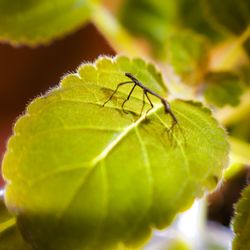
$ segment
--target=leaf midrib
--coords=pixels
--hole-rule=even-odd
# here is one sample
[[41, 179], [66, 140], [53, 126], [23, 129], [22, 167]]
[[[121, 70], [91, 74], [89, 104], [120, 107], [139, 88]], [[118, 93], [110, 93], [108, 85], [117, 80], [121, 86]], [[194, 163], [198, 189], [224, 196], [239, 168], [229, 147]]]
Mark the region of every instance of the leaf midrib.
[[[66, 212], [73, 202], [77, 195], [79, 193], [89, 177], [90, 177], [96, 166], [105, 159], [112, 150], [126, 137], [129, 133], [146, 119], [146, 116], [141, 116], [137, 121], [133, 123], [129, 126], [121, 133], [117, 136], [117, 138], [112, 141], [97, 157], [93, 159], [91, 163], [92, 167], [89, 171], [84, 177], [81, 181], [65, 206], [60, 212], [58, 218], [58, 222], [62, 218], [64, 213]], [[147, 116], [150, 116], [158, 111], [163, 106], [160, 104], [158, 104], [149, 112]]]
[[[146, 116], [142, 115], [138, 120], [127, 127], [126, 127], [122, 133], [121, 133], [110, 143], [108, 145], [97, 157], [92, 160], [92, 163], [93, 167], [95, 166], [107, 156], [117, 144], [121, 141], [128, 135], [130, 131], [139, 126], [139, 124], [143, 122], [146, 118]], [[154, 108], [149, 112], [147, 116], [150, 116], [158, 111], [162, 106], [161, 104], [159, 105], [155, 105], [155, 108]]]

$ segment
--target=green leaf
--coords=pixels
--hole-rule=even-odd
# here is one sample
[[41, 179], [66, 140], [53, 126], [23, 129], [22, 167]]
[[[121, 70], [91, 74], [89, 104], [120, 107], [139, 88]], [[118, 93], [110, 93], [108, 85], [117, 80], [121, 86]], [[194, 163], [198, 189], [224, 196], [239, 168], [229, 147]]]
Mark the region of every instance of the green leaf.
[[105, 38], [114, 51], [124, 54], [128, 55], [145, 56], [145, 49], [140, 42], [136, 42], [134, 36], [131, 36], [127, 31], [121, 24], [113, 14], [104, 7], [100, 5], [96, 7], [91, 16], [91, 21], [95, 26], [102, 34]]
[[[5, 197], [8, 208], [16, 215], [22, 228], [22, 232], [36, 249], [75, 249], [115, 249], [123, 243], [128, 246], [141, 245], [150, 234], [152, 228], [165, 228], [178, 212], [187, 208], [195, 198], [214, 188], [228, 159], [228, 145], [224, 132], [212, 116], [210, 111], [199, 103], [177, 100], [171, 102], [171, 107], [178, 121], [177, 125], [169, 131], [172, 121], [171, 117], [165, 113], [162, 104], [158, 99], [151, 97], [154, 107], [148, 114], [140, 116], [142, 104], [142, 90], [137, 87], [125, 107], [128, 113], [123, 112], [121, 106], [132, 87], [131, 83], [122, 87], [103, 108], [104, 102], [111, 96], [118, 83], [129, 80], [123, 73], [130, 72], [149, 88], [165, 97], [167, 91], [160, 74], [152, 64], [145, 63], [142, 59], [129, 59], [125, 57], [108, 58], [104, 57], [99, 59], [93, 64], [83, 64], [76, 73], [69, 75], [63, 79], [59, 87], [52, 90], [44, 96], [36, 99], [28, 106], [26, 114], [17, 121], [3, 161], [3, 174], [7, 183]], [[147, 103], [145, 111], [149, 108]]]
[[248, 88], [250, 85], [250, 64], [248, 63], [243, 65], [242, 65], [238, 68], [238, 72], [242, 80], [246, 85]]
[[243, 92], [243, 87], [240, 79], [238, 75], [231, 72], [212, 72], [208, 74], [207, 74], [204, 80], [205, 84], [205, 86], [204, 95], [207, 102], [216, 105], [214, 106], [222, 107], [226, 105], [237, 106], [240, 102], [240, 98]]
[[5, 205], [3, 201], [0, 199], [0, 224], [5, 222], [11, 219], [12, 217], [7, 210]]
[[249, 57], [250, 55], [250, 0], [229, 0], [225, 1], [209, 0], [202, 0], [204, 12], [206, 13], [206, 18], [216, 29], [221, 31], [225, 30], [237, 35], [238, 35], [237, 39], [238, 45], [242, 46], [245, 50]]
[[207, 20], [205, 17], [202, 4], [201, 1], [193, 0], [177, 0], [175, 1], [176, 5], [178, 2], [178, 17], [176, 21], [181, 27], [189, 29], [201, 34], [205, 35], [213, 40], [217, 40], [218, 38], [218, 34], [216, 31]]
[[[17, 224], [14, 224], [6, 228], [2, 232], [0, 227], [0, 249], [3, 250], [32, 250], [32, 247], [26, 243], [22, 237], [18, 228], [16, 225]], [[0, 226], [1, 228], [1, 223]]]
[[31, 250], [32, 248], [25, 242], [20, 233], [19, 230], [16, 225], [16, 219], [12, 216], [10, 215], [5, 206], [3, 201], [0, 201], [0, 249], [3, 250]]
[[171, 24], [175, 20], [176, 16], [176, 5], [175, 1], [156, 1], [148, 0], [150, 1], [139, 0], [135, 1], [131, 0], [127, 0], [123, 6], [121, 10], [120, 17], [122, 24], [127, 28], [133, 32], [141, 36], [144, 36], [150, 40], [156, 46], [163, 45], [169, 33], [172, 29]]
[[249, 186], [244, 189], [244, 190], [241, 198], [237, 204], [236, 207], [236, 213], [235, 217], [233, 221], [233, 229], [236, 235], [233, 241], [233, 245], [232, 249], [235, 250], [246, 250], [250, 249], [250, 240], [249, 236], [250, 226], [250, 186]]
[[216, 27], [216, 25], [224, 28], [235, 34], [240, 34], [244, 32], [246, 30], [250, 23], [250, 4], [249, 0], [229, 0], [225, 1], [211, 0], [203, 0], [204, 6], [205, 11], [207, 12], [207, 16], [212, 22]]
[[210, 25], [204, 17], [200, 3], [195, 0], [183, 0], [169, 1], [139, 0], [135, 1], [131, 0], [126, 0], [120, 11], [120, 19], [122, 23], [127, 29], [140, 36], [147, 38], [152, 44], [158, 56], [162, 56], [165, 44], [167, 40], [170, 36], [179, 32], [180, 33], [186, 29], [191, 30], [200, 34], [207, 35], [213, 38], [215, 32], [211, 29]]
[[86, 22], [91, 13], [93, 4], [99, 0], [85, 0], [81, 1], [75, 0], [36, 0], [16, 1], [0, 0], [0, 39], [6, 41], [16, 44], [25, 44], [34, 45], [48, 42], [54, 39], [62, 36], [78, 28]]
[[168, 62], [172, 65], [176, 73], [182, 78], [185, 83], [194, 84], [198, 83], [207, 69], [209, 45], [205, 37], [198, 35], [193, 32], [189, 31], [181, 31], [183, 32], [178, 32], [171, 36], [169, 38], [166, 43], [166, 48], [167, 58]]
[[[244, 40], [243, 43], [244, 41], [243, 45], [246, 52], [249, 57], [250, 57], [250, 37], [248, 37], [245, 42]], [[250, 31], [250, 28], [247, 29]]]

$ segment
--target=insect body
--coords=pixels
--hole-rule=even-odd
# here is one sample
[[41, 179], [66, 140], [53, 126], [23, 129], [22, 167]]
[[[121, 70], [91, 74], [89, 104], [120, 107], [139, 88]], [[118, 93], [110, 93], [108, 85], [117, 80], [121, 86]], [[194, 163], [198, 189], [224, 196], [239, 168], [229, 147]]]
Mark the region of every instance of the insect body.
[[172, 129], [178, 122], [170, 107], [170, 105], [168, 101], [155, 92], [150, 89], [144, 85], [136, 78], [130, 73], [125, 73], [125, 76], [129, 78], [131, 80], [125, 82], [119, 83], [114, 91], [107, 101], [103, 104], [104, 107], [106, 103], [110, 101], [115, 94], [122, 85], [129, 84], [133, 83], [134, 84], [132, 88], [127, 97], [122, 104], [122, 108], [125, 113], [127, 113], [124, 109], [124, 104], [128, 101], [136, 86], [140, 87], [143, 91], [143, 103], [141, 111], [141, 115], [145, 104], [145, 95], [151, 106], [151, 108], [145, 113], [147, 114], [154, 106], [148, 95], [149, 94], [150, 94], [160, 99], [164, 107], [165, 113], [170, 115], [171, 116], [173, 121], [170, 129]]

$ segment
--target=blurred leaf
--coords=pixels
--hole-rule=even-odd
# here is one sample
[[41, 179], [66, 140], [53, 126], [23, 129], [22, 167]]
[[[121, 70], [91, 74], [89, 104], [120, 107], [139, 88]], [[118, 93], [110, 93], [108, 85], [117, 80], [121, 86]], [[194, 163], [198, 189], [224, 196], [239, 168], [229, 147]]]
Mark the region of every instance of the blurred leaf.
[[208, 55], [207, 55], [209, 48], [207, 40], [202, 36], [196, 34], [190, 31], [184, 31], [182, 32], [176, 33], [167, 40], [166, 47], [167, 58], [168, 62], [172, 65], [176, 73], [181, 76], [184, 82], [194, 84], [200, 80], [204, 73], [207, 69]]
[[[230, 162], [234, 164], [232, 164], [226, 169], [225, 170], [223, 174], [223, 179], [226, 181], [233, 178], [241, 173], [245, 172], [250, 164], [250, 141], [246, 142], [246, 138], [239, 138], [235, 136], [235, 134], [232, 135], [231, 130], [229, 130], [230, 135], [229, 139], [231, 151], [230, 158]], [[248, 129], [249, 127], [249, 122], [245, 124], [248, 125]]]
[[240, 163], [247, 165], [249, 165], [250, 163], [250, 144], [244, 141], [232, 136], [230, 136], [230, 144], [232, 152], [234, 159]]
[[201, 1], [193, 0], [176, 0], [175, 3], [178, 4], [179, 11], [178, 12], [178, 17], [177, 21], [182, 28], [187, 28], [191, 30], [196, 31], [197, 33], [205, 35], [211, 39], [211, 40], [218, 39], [219, 34], [216, 32], [204, 16], [203, 7], [201, 3]]
[[199, 1], [193, 0], [183, 0], [169, 1], [161, 0], [157, 1], [151, 0], [139, 0], [135, 1], [131, 0], [126, 0], [120, 12], [120, 18], [122, 23], [126, 28], [140, 36], [147, 38], [153, 44], [155, 51], [158, 56], [162, 56], [164, 47], [166, 42], [169, 37], [177, 32], [182, 32], [182, 30], [189, 29], [199, 33], [208, 35], [210, 38], [214, 38], [214, 30], [212, 29], [202, 13], [202, 8]]
[[250, 200], [250, 186], [249, 186], [244, 189], [242, 196], [238, 203], [236, 205], [235, 213], [236, 213], [235, 217], [233, 221], [233, 228], [236, 235], [233, 241], [233, 245], [232, 249], [235, 250], [249, 250], [250, 248], [250, 239], [249, 235], [250, 229]]
[[247, 139], [248, 141], [248, 138], [250, 142], [250, 130], [249, 126], [245, 127], [245, 124], [241, 124], [246, 122], [248, 124], [250, 120], [250, 88], [246, 87], [245, 89], [244, 87], [244, 93], [242, 94], [240, 104], [235, 107], [232, 107], [228, 106], [222, 109], [218, 109], [217, 112], [217, 116], [223, 125], [228, 127], [230, 132], [240, 125], [240, 126], [244, 127], [244, 131], [237, 131], [241, 133], [235, 133], [243, 135], [241, 134], [249, 135]]
[[243, 45], [245, 50], [249, 57], [250, 55], [250, 38], [248, 38], [244, 43]]
[[204, 80], [206, 85], [205, 88], [204, 95], [206, 99], [207, 102], [216, 105], [214, 106], [222, 107], [226, 105], [237, 106], [240, 102], [240, 97], [243, 93], [243, 89], [241, 81], [238, 75], [235, 74], [230, 72], [212, 72], [208, 74], [207, 75]]
[[102, 6], [96, 6], [91, 16], [91, 21], [96, 27], [103, 35], [112, 48], [114, 50], [117, 52], [128, 55], [132, 56], [136, 55], [137, 56], [145, 56], [145, 51], [143, 47], [140, 42], [136, 41], [136, 39], [132, 36], [127, 31], [115, 17], [106, 9]]
[[[242, 173], [245, 167], [244, 163], [243, 165], [242, 162], [247, 162], [243, 160], [246, 160], [238, 157], [237, 158], [233, 156], [232, 156], [234, 163], [229, 165], [225, 170], [223, 173], [223, 179], [225, 182], [229, 181], [234, 178], [241, 173]], [[239, 163], [240, 161], [241, 163]], [[234, 155], [234, 152], [233, 153]], [[234, 159], [235, 158], [237, 159]]]
[[23, 239], [16, 225], [16, 222], [14, 217], [9, 214], [3, 202], [4, 201], [0, 201], [0, 208], [1, 206], [0, 213], [0, 249], [3, 250], [31, 250], [31, 248]]
[[250, 64], [246, 63], [248, 64], [245, 64], [238, 68], [238, 71], [243, 82], [248, 86], [250, 86]]
[[250, 0], [229, 0], [225, 1], [209, 0], [202, 0], [204, 9], [207, 14], [207, 17], [215, 27], [229, 31], [239, 36], [238, 38], [240, 45], [244, 47], [249, 57], [250, 55]]
[[250, 128], [249, 126], [250, 122], [250, 118], [249, 113], [250, 115], [250, 110], [248, 110], [248, 112], [239, 120], [229, 126], [228, 127], [228, 131], [230, 132], [230, 136], [231, 135], [246, 142], [249, 142], [250, 144]]
[[250, 1], [248, 0], [229, 0], [225, 1], [211, 0], [202, 0], [204, 4], [204, 7], [208, 15], [211, 19], [211, 20], [230, 31], [236, 34], [240, 34], [244, 32], [246, 30], [250, 23]]
[[[20, 233], [18, 228], [17, 228], [16, 224], [14, 224], [8, 227], [4, 230], [0, 232], [0, 249], [3, 250], [32, 250], [32, 247], [25, 242]], [[1, 228], [1, 223], [0, 226]]]
[[0, 199], [0, 224], [5, 222], [12, 218], [14, 216], [11, 216], [7, 210], [5, 205], [3, 201]]
[[[0, 232], [0, 249], [3, 250], [32, 250], [33, 248], [26, 243], [22, 237], [19, 231], [19, 230], [15, 224], [13, 224], [13, 225], [5, 229], [4, 231]], [[1, 228], [1, 223], [0, 226]]]
[[60, 37], [80, 27], [89, 17], [92, 9], [92, 5], [99, 0], [85, 0], [81, 1], [75, 0], [36, 0], [16, 1], [0, 0], [0, 39], [15, 44], [23, 44], [34, 45], [48, 42], [55, 38]]
[[[58, 88], [52, 90], [43, 97], [35, 99], [28, 107], [25, 115], [18, 120], [15, 126], [14, 133], [8, 144], [8, 148], [3, 161], [3, 176], [10, 184], [6, 186], [6, 201], [9, 209], [15, 213], [22, 228], [22, 232], [31, 243], [39, 249], [81, 250], [86, 249], [117, 249], [119, 241], [128, 246], [140, 245], [150, 234], [152, 227], [161, 228], [166, 227], [173, 219], [176, 213], [187, 208], [195, 198], [214, 188], [222, 174], [222, 170], [227, 162], [229, 148], [225, 136], [224, 130], [220, 128], [208, 109], [197, 103], [177, 100], [170, 103], [179, 123], [170, 131], [168, 130], [172, 123], [171, 117], [165, 113], [161, 102], [152, 97], [154, 108], [146, 115], [139, 116], [142, 104], [142, 91], [138, 86], [125, 106], [127, 113], [122, 112], [121, 106], [132, 87], [130, 84], [121, 88], [109, 103], [103, 108], [103, 103], [110, 97], [118, 83], [129, 80], [123, 74], [130, 71], [149, 88], [165, 97], [166, 88], [160, 75], [152, 64], [148, 64], [139, 58], [131, 60], [126, 57], [117, 57], [113, 59], [104, 57], [97, 60], [95, 64], [86, 64], [81, 66], [76, 73], [65, 77]], [[147, 103], [145, 110], [150, 107]]]
[[139, 35], [144, 36], [153, 42], [157, 46], [162, 45], [173, 28], [172, 25], [173, 20], [175, 20], [176, 16], [176, 5], [175, 1], [167, 1], [139, 0], [135, 1], [131, 0], [127, 0], [124, 5], [121, 11], [120, 17], [123, 24], [130, 30], [134, 32]]

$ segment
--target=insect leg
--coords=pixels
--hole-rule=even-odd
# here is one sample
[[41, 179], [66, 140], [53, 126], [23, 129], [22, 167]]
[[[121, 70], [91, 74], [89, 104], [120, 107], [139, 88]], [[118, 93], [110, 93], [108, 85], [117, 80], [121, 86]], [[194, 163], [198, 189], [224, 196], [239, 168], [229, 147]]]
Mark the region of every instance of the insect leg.
[[123, 101], [122, 106], [123, 112], [127, 113], [129, 113], [124, 110], [124, 105], [129, 99], [131, 95], [137, 84], [135, 83], [130, 92], [128, 96], [124, 102]]
[[112, 94], [107, 101], [106, 100], [102, 106], [104, 107], [106, 103], [110, 101], [118, 90], [120, 86], [125, 85], [123, 84], [133, 83], [133, 81], [126, 81], [128, 82], [123, 82], [118, 84], [116, 88], [113, 92]]
[[141, 110], [140, 115], [141, 117], [145, 104], [145, 91], [143, 89], [143, 104]]
[[164, 105], [165, 111], [166, 113], [170, 114], [171, 117], [173, 122], [172, 123], [171, 128], [170, 126], [170, 130], [172, 130], [174, 126], [178, 123], [177, 119], [173, 113], [170, 107], [170, 105], [166, 99], [163, 99], [161, 100], [163, 105]]
[[144, 92], [151, 106], [151, 108], [150, 108], [146, 111], [146, 115], [154, 106], [149, 97], [147, 93], [148, 92], [144, 90]]

